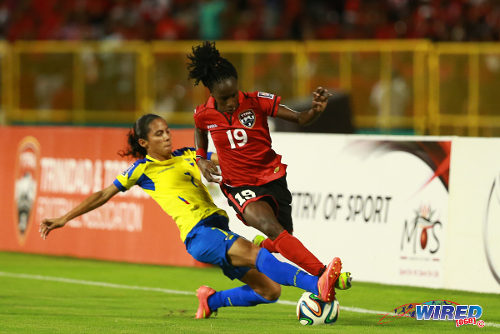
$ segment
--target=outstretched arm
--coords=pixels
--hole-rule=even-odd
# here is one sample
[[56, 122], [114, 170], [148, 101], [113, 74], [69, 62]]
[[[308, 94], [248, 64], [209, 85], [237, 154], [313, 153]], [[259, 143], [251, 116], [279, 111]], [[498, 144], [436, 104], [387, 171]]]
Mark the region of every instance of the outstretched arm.
[[70, 220], [95, 209], [103, 205], [111, 198], [119, 192], [119, 189], [113, 184], [108, 187], [100, 191], [94, 193], [81, 202], [81, 203], [61, 217], [47, 219], [46, 217], [41, 223], [39, 229], [40, 234], [43, 239], [46, 239], [47, 235], [54, 229], [62, 227]]
[[195, 129], [195, 142], [197, 153], [197, 163], [200, 170], [203, 175], [207, 181], [212, 182], [219, 182], [214, 176], [219, 176], [221, 175], [217, 168], [216, 163], [218, 163], [217, 154], [212, 154], [211, 160], [207, 160], [208, 138], [208, 132], [197, 127]]
[[329, 90], [319, 87], [313, 92], [313, 97], [312, 104], [311, 108], [306, 111], [301, 112], [295, 111], [288, 107], [284, 105], [280, 104], [276, 113], [276, 117], [297, 123], [302, 126], [310, 124], [314, 122], [321, 114], [325, 109], [329, 98], [332, 94], [327, 91]]

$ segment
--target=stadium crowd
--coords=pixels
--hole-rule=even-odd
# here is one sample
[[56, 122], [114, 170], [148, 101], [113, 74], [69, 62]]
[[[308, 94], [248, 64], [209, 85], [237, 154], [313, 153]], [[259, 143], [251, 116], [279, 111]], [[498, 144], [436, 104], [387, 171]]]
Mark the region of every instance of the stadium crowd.
[[236, 40], [294, 40], [317, 39], [370, 39], [425, 38], [436, 41], [491, 41], [500, 39], [500, 2], [490, 0], [303, 0], [91, 0], [2, 0], [0, 4], [0, 39], [11, 40], [165, 40], [200, 39], [209, 40], [227, 39]]

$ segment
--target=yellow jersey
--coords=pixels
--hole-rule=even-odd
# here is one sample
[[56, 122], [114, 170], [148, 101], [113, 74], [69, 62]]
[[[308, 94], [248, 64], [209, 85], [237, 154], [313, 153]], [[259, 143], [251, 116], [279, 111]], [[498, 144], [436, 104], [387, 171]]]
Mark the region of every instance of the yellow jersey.
[[194, 148], [183, 148], [172, 152], [172, 156], [169, 160], [160, 161], [148, 156], [135, 162], [121, 174], [117, 176], [113, 183], [119, 190], [126, 191], [136, 184], [140, 187], [156, 201], [167, 214], [171, 216], [178, 226], [182, 241], [184, 241], [187, 235], [198, 222], [216, 213], [227, 217], [226, 212], [215, 205], [206, 187], [201, 180], [201, 174], [196, 162], [196, 153]]

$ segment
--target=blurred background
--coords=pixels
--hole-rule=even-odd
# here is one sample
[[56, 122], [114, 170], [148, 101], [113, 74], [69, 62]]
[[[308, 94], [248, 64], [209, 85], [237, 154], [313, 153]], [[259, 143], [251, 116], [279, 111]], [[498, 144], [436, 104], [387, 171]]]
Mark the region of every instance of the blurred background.
[[500, 1], [489, 0], [306, 0], [204, 0], [0, 0], [0, 125], [53, 125], [128, 126], [141, 114], [151, 112], [163, 115], [173, 127], [193, 127], [192, 110], [209, 96], [204, 87], [195, 87], [187, 80], [186, 55], [199, 40], [217, 40], [217, 48], [238, 68], [241, 90], [265, 91], [281, 95], [284, 103], [298, 109], [310, 107], [311, 93], [320, 84], [335, 92], [321, 121], [312, 127], [300, 129], [278, 122], [274, 123], [275, 130], [325, 132], [481, 136], [500, 136], [500, 11]]

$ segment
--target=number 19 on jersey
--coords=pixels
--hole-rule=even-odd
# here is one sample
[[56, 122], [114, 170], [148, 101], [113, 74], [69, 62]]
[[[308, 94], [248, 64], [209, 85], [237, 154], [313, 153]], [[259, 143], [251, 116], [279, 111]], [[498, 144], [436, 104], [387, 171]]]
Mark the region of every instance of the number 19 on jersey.
[[238, 148], [243, 146], [247, 143], [248, 139], [246, 131], [243, 129], [235, 129], [233, 130], [228, 130], [226, 131], [227, 135], [230, 145], [231, 149], [235, 149], [237, 144]]

